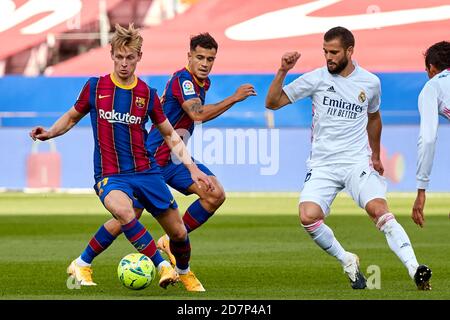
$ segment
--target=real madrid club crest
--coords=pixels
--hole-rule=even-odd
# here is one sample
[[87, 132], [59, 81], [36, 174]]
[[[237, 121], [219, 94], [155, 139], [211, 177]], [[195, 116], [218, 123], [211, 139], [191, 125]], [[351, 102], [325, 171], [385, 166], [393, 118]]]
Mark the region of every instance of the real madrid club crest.
[[138, 108], [143, 108], [145, 105], [145, 98], [140, 97], [136, 97], [135, 103]]
[[361, 91], [358, 97], [358, 100], [361, 102], [359, 103], [364, 103], [366, 100], [366, 95], [364, 91]]

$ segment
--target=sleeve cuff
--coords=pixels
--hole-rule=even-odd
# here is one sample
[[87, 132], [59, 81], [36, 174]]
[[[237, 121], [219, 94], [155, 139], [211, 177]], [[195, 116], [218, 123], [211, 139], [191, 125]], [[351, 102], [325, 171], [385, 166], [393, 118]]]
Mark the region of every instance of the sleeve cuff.
[[293, 97], [293, 93], [292, 93], [290, 88], [288, 86], [284, 86], [282, 89], [292, 104], [293, 102], [294, 104], [295, 100]]
[[416, 187], [417, 185], [417, 189], [426, 189], [424, 190], [428, 189], [429, 182], [417, 180]]
[[368, 112], [369, 113], [374, 113], [378, 111], [379, 111], [380, 107], [380, 106], [375, 107], [377, 108], [371, 109], [369, 107]]

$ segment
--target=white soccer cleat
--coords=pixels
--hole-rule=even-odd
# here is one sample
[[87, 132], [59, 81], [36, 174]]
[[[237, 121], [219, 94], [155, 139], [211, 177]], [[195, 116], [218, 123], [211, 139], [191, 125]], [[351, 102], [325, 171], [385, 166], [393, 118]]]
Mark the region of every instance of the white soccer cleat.
[[348, 277], [351, 283], [352, 288], [355, 289], [362, 289], [366, 288], [366, 280], [359, 268], [359, 257], [353, 253], [349, 253], [350, 257], [349, 261], [348, 262], [343, 268], [345, 273]]

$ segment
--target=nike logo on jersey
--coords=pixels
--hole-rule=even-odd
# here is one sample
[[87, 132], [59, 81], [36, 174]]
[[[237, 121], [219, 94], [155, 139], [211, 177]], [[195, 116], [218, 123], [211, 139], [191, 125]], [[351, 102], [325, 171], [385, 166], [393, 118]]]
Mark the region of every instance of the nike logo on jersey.
[[331, 86], [325, 91], [336, 93], [336, 92], [333, 86]]
[[99, 95], [98, 98], [101, 99], [106, 98], [112, 96], [110, 95]]

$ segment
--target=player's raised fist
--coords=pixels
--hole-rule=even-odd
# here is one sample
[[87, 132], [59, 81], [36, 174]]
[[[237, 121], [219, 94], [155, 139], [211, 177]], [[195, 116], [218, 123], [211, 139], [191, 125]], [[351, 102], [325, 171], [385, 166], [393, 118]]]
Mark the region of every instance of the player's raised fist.
[[283, 55], [281, 59], [281, 69], [285, 71], [287, 71], [293, 68], [300, 57], [302, 55], [298, 52], [296, 51], [294, 52], [288, 52]]

